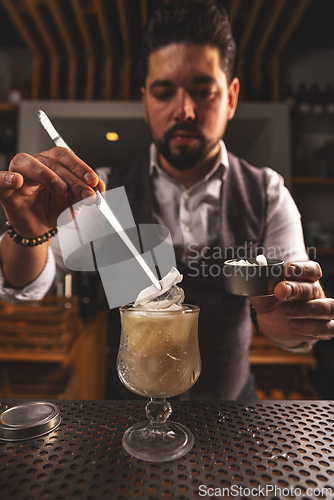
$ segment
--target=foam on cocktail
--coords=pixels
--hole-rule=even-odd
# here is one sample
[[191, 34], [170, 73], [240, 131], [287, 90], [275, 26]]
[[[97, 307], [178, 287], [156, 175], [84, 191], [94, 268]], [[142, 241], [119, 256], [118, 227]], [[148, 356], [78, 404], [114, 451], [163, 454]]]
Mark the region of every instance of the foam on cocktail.
[[252, 263], [247, 260], [242, 259], [233, 261], [229, 261], [229, 263], [232, 265], [243, 266], [264, 266], [268, 265], [268, 263], [266, 257], [262, 254], [261, 254], [256, 257], [256, 262]]
[[162, 287], [160, 291], [153, 285], [141, 291], [138, 296], [134, 304], [134, 307], [140, 309], [152, 310], [161, 309], [176, 310], [181, 308], [184, 300], [184, 291], [176, 285], [182, 281], [183, 277], [174, 266], [171, 270], [166, 276], [160, 280]]

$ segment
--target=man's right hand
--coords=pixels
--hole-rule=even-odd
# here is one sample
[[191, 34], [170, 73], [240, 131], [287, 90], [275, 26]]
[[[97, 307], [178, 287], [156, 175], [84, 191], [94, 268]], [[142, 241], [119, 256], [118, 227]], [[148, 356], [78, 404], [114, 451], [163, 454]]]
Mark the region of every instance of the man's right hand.
[[[46, 151], [32, 156], [24, 153], [17, 154], [10, 163], [8, 171], [0, 172], [0, 202], [6, 214], [7, 218], [17, 233], [26, 238], [36, 238], [56, 226], [59, 215], [70, 206], [94, 194], [93, 188], [97, 186], [101, 191], [105, 191], [105, 185], [91, 168], [71, 151], [61, 147], [56, 147]], [[7, 236], [1, 241], [0, 252], [1, 264], [6, 286], [19, 288], [33, 281], [43, 270], [47, 257], [49, 243], [31, 247], [24, 247], [14, 242]]]
[[0, 200], [9, 221], [17, 233], [28, 238], [37, 237], [57, 225], [58, 216], [67, 208], [77, 202], [94, 194], [93, 187], [97, 186], [104, 191], [105, 187], [103, 181], [100, 181], [96, 173], [84, 162], [71, 151], [61, 147], [55, 147], [47, 151], [32, 156], [24, 153], [17, 154], [10, 163], [8, 171], [0, 172]]

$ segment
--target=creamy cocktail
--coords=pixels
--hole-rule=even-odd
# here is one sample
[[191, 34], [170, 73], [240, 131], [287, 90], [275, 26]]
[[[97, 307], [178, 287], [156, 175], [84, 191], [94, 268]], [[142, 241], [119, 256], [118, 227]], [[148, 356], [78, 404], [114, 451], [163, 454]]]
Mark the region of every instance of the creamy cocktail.
[[122, 335], [117, 363], [118, 373], [123, 384], [134, 393], [144, 396], [162, 398], [176, 396], [188, 390], [196, 381], [200, 373], [201, 365], [198, 343], [198, 318], [199, 308], [195, 306], [183, 305], [177, 310], [137, 310], [131, 306], [124, 306], [120, 310], [122, 329]]

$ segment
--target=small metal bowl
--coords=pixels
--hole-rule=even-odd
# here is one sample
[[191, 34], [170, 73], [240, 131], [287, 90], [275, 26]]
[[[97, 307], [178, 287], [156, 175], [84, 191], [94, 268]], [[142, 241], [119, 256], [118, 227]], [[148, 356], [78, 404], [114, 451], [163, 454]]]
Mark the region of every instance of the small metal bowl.
[[[240, 259], [234, 259], [225, 261], [223, 270], [224, 276], [225, 290], [230, 294], [242, 296], [260, 296], [273, 295], [274, 288], [278, 282], [283, 281], [283, 261], [275, 259], [267, 259], [268, 264], [264, 266], [249, 266], [232, 264], [232, 262], [236, 262]], [[257, 262], [255, 258], [250, 258], [246, 260], [252, 264]]]

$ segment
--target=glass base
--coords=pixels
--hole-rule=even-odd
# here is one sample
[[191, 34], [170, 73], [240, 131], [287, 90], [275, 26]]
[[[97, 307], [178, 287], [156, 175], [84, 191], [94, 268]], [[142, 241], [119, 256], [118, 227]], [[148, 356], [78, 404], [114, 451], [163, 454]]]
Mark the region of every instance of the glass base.
[[122, 441], [123, 447], [129, 454], [135, 457], [146, 461], [161, 462], [173, 460], [182, 456], [189, 452], [192, 448], [194, 443], [194, 439], [193, 435], [186, 427], [181, 424], [171, 421], [156, 425], [147, 421], [136, 424], [125, 431]]

